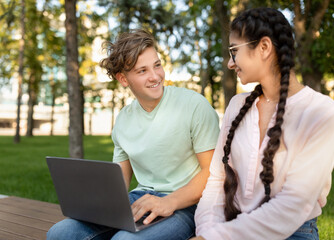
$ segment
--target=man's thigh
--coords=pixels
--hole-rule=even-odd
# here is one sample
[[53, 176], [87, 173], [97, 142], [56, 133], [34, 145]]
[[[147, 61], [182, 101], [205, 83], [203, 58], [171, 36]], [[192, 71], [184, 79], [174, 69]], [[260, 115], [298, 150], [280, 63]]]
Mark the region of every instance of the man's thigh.
[[84, 239], [87, 240], [101, 240], [110, 239], [113, 234], [115, 233], [115, 229], [112, 229], [107, 227], [86, 222], [76, 220], [72, 219], [65, 219], [52, 226], [49, 230], [47, 234], [47, 240], [65, 240], [63, 239], [80, 240]]

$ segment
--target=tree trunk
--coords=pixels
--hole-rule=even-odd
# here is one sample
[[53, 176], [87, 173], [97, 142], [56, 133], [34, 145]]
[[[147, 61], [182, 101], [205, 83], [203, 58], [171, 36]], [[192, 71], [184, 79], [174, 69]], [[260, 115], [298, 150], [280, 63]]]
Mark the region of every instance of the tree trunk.
[[16, 129], [16, 133], [14, 137], [14, 143], [19, 143], [20, 141], [20, 115], [21, 107], [22, 89], [23, 75], [24, 55], [25, 39], [24, 41], [25, 35], [25, 0], [21, 0], [21, 15], [20, 19], [21, 31], [21, 38], [19, 44], [19, 67], [18, 86], [17, 107]]
[[223, 73], [222, 84], [224, 95], [224, 103], [225, 109], [226, 109], [231, 99], [236, 93], [237, 83], [236, 78], [233, 72], [234, 71], [229, 70], [227, 66], [227, 64], [229, 60], [229, 55], [227, 46], [229, 46], [229, 32], [228, 32], [230, 21], [230, 17], [228, 13], [228, 6], [224, 5], [225, 0], [216, 0], [215, 3], [216, 9], [216, 13], [218, 17], [220, 24], [221, 28], [222, 50], [223, 63], [222, 64]]
[[33, 136], [34, 120], [33, 116], [34, 112], [34, 107], [36, 103], [37, 99], [37, 97], [35, 89], [35, 76], [30, 76], [28, 90], [29, 95], [28, 106], [27, 123], [27, 127], [26, 136]]
[[93, 120], [93, 115], [95, 111], [94, 104], [93, 102], [90, 103], [89, 114], [89, 124], [88, 122], [89, 130], [89, 135], [92, 135], [92, 126], [93, 122], [92, 118]]
[[[201, 93], [204, 97], [205, 95], [205, 90], [207, 86], [209, 81], [208, 80], [208, 75], [207, 71], [203, 71], [204, 67], [203, 65], [201, 49], [199, 45], [199, 41], [197, 39], [195, 42], [195, 45], [198, 55], [200, 67], [200, 73], [199, 73], [201, 85]], [[197, 27], [196, 20], [194, 21], [195, 23], [196, 31], [196, 35], [198, 35], [198, 31]], [[210, 39], [209, 42], [210, 44]], [[209, 63], [208, 66], [209, 68]]]
[[83, 158], [83, 127], [82, 100], [80, 79], [79, 75], [78, 50], [77, 34], [76, 9], [76, 0], [65, 0], [65, 8], [66, 18], [65, 22], [66, 34], [66, 70], [68, 87], [69, 107], [70, 122], [69, 125], [69, 149], [70, 157], [79, 158]]
[[302, 73], [302, 76], [304, 84], [319, 92], [322, 92], [322, 86], [321, 81], [323, 78], [323, 73], [322, 73], [316, 69], [315, 69], [310, 73]]
[[111, 132], [112, 134], [112, 130], [114, 126], [115, 118], [115, 111], [116, 105], [115, 101], [116, 93], [116, 89], [114, 89], [113, 92], [111, 101], [112, 105], [111, 108], [112, 112], [111, 115], [112, 113], [111, 120]]
[[[203, 65], [201, 49], [199, 45], [199, 40], [196, 39], [194, 42], [195, 47], [199, 61], [200, 69], [199, 75], [201, 84], [201, 95], [205, 96], [205, 89], [207, 86], [208, 82], [207, 78], [206, 73], [207, 72], [203, 71]], [[199, 36], [199, 31], [196, 19], [196, 17], [193, 22], [195, 29], [195, 35], [198, 36]], [[194, 3], [192, 2], [194, 1], [189, 1], [189, 7], [192, 7]]]
[[51, 95], [51, 108], [50, 125], [50, 136], [53, 136], [54, 132], [53, 133], [54, 127], [54, 111], [56, 95], [56, 87], [54, 77], [54, 75], [52, 74], [50, 79]]
[[50, 129], [50, 136], [53, 136], [54, 134], [54, 115], [55, 99], [55, 95], [56, 94], [52, 93], [52, 100], [51, 109], [50, 124], [51, 124]]
[[82, 120], [81, 118], [82, 124], [82, 134], [85, 135], [85, 126], [84, 121], [85, 123], [84, 117], [85, 119], [84, 110], [84, 101], [85, 103], [84, 96], [84, 90], [81, 79], [79, 77], [80, 81], [79, 79], [80, 88], [81, 104], [81, 108]]
[[208, 86], [209, 85], [211, 89], [211, 104], [213, 108], [215, 106], [214, 91], [214, 90], [213, 71], [211, 62], [211, 58], [210, 54], [212, 50], [212, 44], [210, 39], [208, 39], [207, 44], [207, 52], [205, 57], [207, 62], [206, 77], [206, 81]]

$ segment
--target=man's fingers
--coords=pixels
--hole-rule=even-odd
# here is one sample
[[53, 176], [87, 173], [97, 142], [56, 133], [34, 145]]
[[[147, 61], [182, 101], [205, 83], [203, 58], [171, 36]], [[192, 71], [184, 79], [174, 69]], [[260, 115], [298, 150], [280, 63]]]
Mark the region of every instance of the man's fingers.
[[146, 224], [148, 224], [152, 222], [157, 216], [154, 212], [152, 212], [144, 219], [143, 223]]
[[133, 209], [133, 214], [135, 223], [137, 221], [149, 211], [144, 208], [138, 207], [137, 207]]
[[168, 216], [172, 214], [172, 213], [173, 212], [169, 213], [168, 207], [164, 206], [162, 199], [162, 198], [155, 196], [147, 194], [140, 198], [132, 204], [132, 211], [134, 216], [134, 220], [137, 221], [147, 213], [148, 213], [148, 216], [144, 219], [144, 224], [147, 224], [151, 222], [158, 216]]

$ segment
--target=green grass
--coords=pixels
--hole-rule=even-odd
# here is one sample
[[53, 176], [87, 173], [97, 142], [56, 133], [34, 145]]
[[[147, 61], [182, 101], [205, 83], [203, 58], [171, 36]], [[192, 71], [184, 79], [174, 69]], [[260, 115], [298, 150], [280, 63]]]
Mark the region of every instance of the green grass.
[[[69, 157], [68, 144], [68, 136], [55, 136], [51, 137], [47, 136], [21, 137], [21, 141], [18, 145], [13, 143], [13, 137], [9, 136], [0, 136], [0, 194], [17, 196], [27, 198], [57, 203], [58, 201], [47, 166], [45, 158], [47, 156]], [[113, 156], [113, 144], [110, 136], [84, 136], [84, 159], [93, 159], [107, 161], [111, 161]], [[135, 178], [130, 186], [131, 190], [136, 184]]]
[[[14, 145], [12, 136], [0, 136], [0, 194], [13, 196], [17, 196], [32, 199], [57, 203], [58, 201], [46, 163], [45, 156], [50, 156], [69, 157], [68, 144], [68, 136], [45, 136], [21, 137], [21, 143]], [[113, 150], [114, 146], [110, 136], [84, 136], [84, 158], [89, 159], [93, 159], [107, 161], [111, 161], [113, 156]], [[318, 226], [321, 240], [325, 240], [334, 239], [334, 190], [332, 189], [327, 200], [327, 204], [323, 210], [323, 214], [318, 219]], [[137, 184], [134, 178], [131, 184], [131, 189]]]

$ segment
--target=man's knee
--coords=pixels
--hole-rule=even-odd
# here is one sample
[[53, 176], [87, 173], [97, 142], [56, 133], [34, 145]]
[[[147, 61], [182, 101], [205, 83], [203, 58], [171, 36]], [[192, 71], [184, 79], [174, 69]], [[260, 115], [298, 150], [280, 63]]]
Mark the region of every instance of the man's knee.
[[70, 219], [66, 219], [57, 223], [51, 227], [47, 233], [47, 240], [56, 240], [65, 239], [65, 237], [70, 237], [71, 235], [71, 231], [74, 235], [75, 233], [77, 228], [76, 226], [77, 224], [75, 220]]
[[59, 222], [52, 226], [49, 230], [47, 234], [47, 240], [60, 240], [69, 239], [73, 240], [92, 239], [99, 239], [100, 236], [106, 236], [111, 237], [112, 229], [102, 226], [83, 222], [72, 219], [66, 219]]

